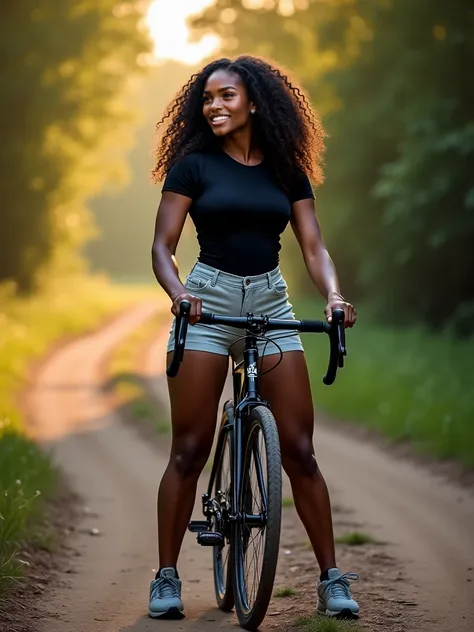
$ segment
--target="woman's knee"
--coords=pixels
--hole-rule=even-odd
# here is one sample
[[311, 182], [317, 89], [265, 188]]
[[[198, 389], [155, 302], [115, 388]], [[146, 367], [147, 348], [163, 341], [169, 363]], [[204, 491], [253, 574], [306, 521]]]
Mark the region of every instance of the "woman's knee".
[[212, 437], [203, 436], [199, 434], [188, 434], [173, 440], [170, 461], [174, 466], [178, 474], [184, 478], [191, 477], [198, 477], [205, 465], [209, 456], [212, 445]]
[[315, 455], [311, 438], [306, 436], [300, 436], [288, 440], [282, 443], [282, 461], [283, 467], [290, 478], [296, 476], [313, 477], [318, 474], [318, 466]]

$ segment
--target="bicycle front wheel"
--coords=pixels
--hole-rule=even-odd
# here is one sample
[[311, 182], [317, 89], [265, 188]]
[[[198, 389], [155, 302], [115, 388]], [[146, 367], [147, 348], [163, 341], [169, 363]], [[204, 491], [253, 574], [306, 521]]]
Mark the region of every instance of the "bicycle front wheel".
[[239, 508], [242, 518], [233, 528], [232, 549], [234, 580], [234, 592], [236, 611], [240, 625], [249, 630], [256, 630], [265, 616], [272, 594], [278, 558], [281, 524], [281, 501], [282, 489], [281, 460], [279, 440], [275, 419], [269, 409], [264, 406], [257, 406], [251, 412], [245, 424], [245, 442]]

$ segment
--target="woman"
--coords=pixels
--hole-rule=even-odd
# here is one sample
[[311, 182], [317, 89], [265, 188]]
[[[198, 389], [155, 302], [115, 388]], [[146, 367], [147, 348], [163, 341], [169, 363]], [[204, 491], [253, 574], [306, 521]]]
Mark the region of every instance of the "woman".
[[[152, 255], [155, 277], [171, 299], [175, 317], [183, 298], [191, 303], [190, 323], [198, 322], [202, 309], [234, 315], [250, 311], [280, 318], [294, 318], [284, 282], [278, 267], [281, 234], [290, 221], [299, 243], [310, 278], [327, 301], [326, 318], [330, 321], [332, 309], [343, 308], [346, 327], [352, 327], [357, 319], [354, 307], [341, 296], [335, 269], [321, 237], [309, 175], [316, 186], [322, 182], [323, 128], [304, 95], [278, 68], [259, 58], [242, 56], [233, 61], [226, 59], [215, 60], [189, 79], [158, 125], [170, 120], [156, 153], [155, 181], [165, 179], [157, 215]], [[160, 485], [158, 496], [159, 570], [150, 586], [149, 615], [156, 618], [184, 616], [177, 562], [182, 542], [193, 509], [198, 478], [210, 454], [221, 395], [228, 368], [228, 348], [235, 339], [234, 333], [205, 327], [189, 327], [183, 364], [177, 377], [169, 381], [173, 438], [169, 463]], [[302, 344], [297, 333], [279, 340], [284, 358], [277, 368], [261, 378], [261, 390], [277, 420], [284, 468], [291, 482], [296, 509], [307, 531], [321, 572], [318, 584], [318, 612], [331, 615], [349, 611], [355, 615], [360, 611], [349, 590], [349, 579], [359, 578], [353, 573], [342, 575], [336, 565], [330, 503], [326, 484], [316, 462], [313, 447], [313, 403]], [[174, 255], [188, 212], [196, 227], [200, 250], [199, 259], [183, 285], [179, 277]], [[267, 356], [278, 351], [274, 345], [267, 344], [262, 370], [275, 363]], [[174, 344], [174, 332], [172, 328], [168, 348], [168, 360]]]

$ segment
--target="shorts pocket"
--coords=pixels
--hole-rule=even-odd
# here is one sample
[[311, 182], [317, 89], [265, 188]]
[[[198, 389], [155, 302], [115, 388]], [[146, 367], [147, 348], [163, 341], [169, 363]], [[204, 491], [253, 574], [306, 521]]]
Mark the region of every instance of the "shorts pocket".
[[279, 296], [283, 296], [287, 294], [288, 287], [286, 283], [283, 279], [282, 279], [273, 284], [272, 286], [272, 290], [275, 294]]
[[191, 291], [202, 292], [206, 291], [210, 287], [211, 283], [211, 279], [204, 279], [197, 276], [189, 276], [184, 283], [185, 287]]

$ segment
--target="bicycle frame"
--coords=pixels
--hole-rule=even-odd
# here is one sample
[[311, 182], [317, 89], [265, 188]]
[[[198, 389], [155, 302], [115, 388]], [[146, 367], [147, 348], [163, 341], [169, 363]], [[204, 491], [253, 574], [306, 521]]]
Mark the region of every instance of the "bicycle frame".
[[[242, 490], [242, 479], [244, 427], [248, 412], [258, 405], [269, 406], [259, 395], [258, 382], [258, 356], [257, 340], [270, 329], [295, 330], [303, 332], [328, 333], [330, 341], [330, 355], [327, 373], [323, 378], [323, 383], [327, 385], [333, 384], [338, 367], [342, 368], [344, 364], [343, 360], [346, 353], [344, 330], [344, 310], [333, 310], [331, 325], [321, 321], [307, 321], [288, 319], [273, 319], [265, 315], [255, 316], [250, 312], [244, 317], [232, 317], [205, 312], [201, 312], [200, 323], [209, 325], [213, 323], [240, 327], [246, 330], [244, 354], [243, 361], [232, 365], [234, 400], [234, 408], [232, 418], [220, 429], [207, 492], [202, 496], [203, 510], [208, 531], [197, 521], [190, 522], [190, 530], [198, 533], [198, 543], [213, 546], [218, 544], [223, 534], [214, 532], [217, 537], [213, 537], [211, 516], [215, 516], [222, 527], [221, 503], [210, 497], [222, 456], [223, 445], [227, 432], [231, 433], [230, 447], [231, 457], [231, 505], [227, 521], [233, 523], [245, 521], [248, 526], [265, 526], [266, 516], [265, 505], [263, 514], [257, 515], [242, 514], [239, 510], [239, 500]], [[180, 303], [180, 314], [175, 331], [175, 351], [171, 362], [167, 369], [167, 377], [175, 377], [183, 359], [188, 321], [191, 305], [187, 300]], [[266, 504], [261, 468], [257, 467], [258, 484], [262, 491], [262, 498]]]
[[[332, 322], [272, 318], [267, 315], [256, 316], [250, 312], [243, 316], [231, 316], [202, 311], [199, 318], [200, 324], [229, 326], [246, 330], [243, 362], [232, 362], [233, 400], [225, 403], [207, 491], [202, 497], [202, 508], [205, 520], [190, 521], [189, 531], [197, 533], [197, 544], [213, 547], [214, 580], [217, 602], [221, 609], [229, 610], [235, 605], [239, 621], [244, 628], [256, 629], [265, 616], [272, 593], [278, 555], [281, 520], [281, 460], [277, 427], [268, 405], [259, 394], [258, 348], [257, 339], [265, 339], [266, 331], [277, 330], [323, 333], [329, 334], [330, 354], [327, 373], [323, 376], [323, 384], [333, 384], [338, 368], [343, 368], [346, 352], [344, 330], [344, 310], [332, 310]], [[246, 585], [245, 558], [253, 529], [257, 530], [256, 537], [265, 531], [265, 553], [268, 563], [262, 569], [255, 603], [250, 607]], [[176, 322], [175, 335], [175, 349], [172, 360], [167, 369], [167, 377], [174, 378], [183, 359], [191, 305], [190, 301], [182, 301]], [[269, 470], [265, 477], [257, 443], [260, 431], [265, 441], [265, 453], [269, 461], [278, 467]], [[249, 481], [253, 468], [261, 501], [254, 507], [254, 484]], [[224, 472], [223, 459], [227, 447], [225, 441], [229, 443], [229, 463]], [[226, 543], [232, 547], [223, 552]]]
[[[251, 409], [258, 405], [268, 405], [260, 396], [258, 390], [258, 356], [257, 340], [253, 334], [249, 333], [245, 340], [245, 346], [243, 354], [243, 360], [237, 364], [232, 363], [234, 418], [221, 428], [215, 452], [215, 457], [210, 476], [207, 493], [203, 495], [203, 512], [206, 517], [220, 509], [211, 506], [212, 502], [211, 494], [213, 487], [217, 470], [220, 463], [226, 433], [231, 431], [232, 435], [230, 446], [233, 476], [231, 482], [231, 514], [228, 518], [230, 522], [242, 521], [243, 517], [238, 509], [242, 483], [243, 447], [243, 433], [246, 416]], [[245, 521], [249, 526], [264, 526], [265, 517], [246, 514]], [[259, 479], [259, 486], [263, 492], [265, 485]], [[262, 475], [261, 470], [258, 475]]]

